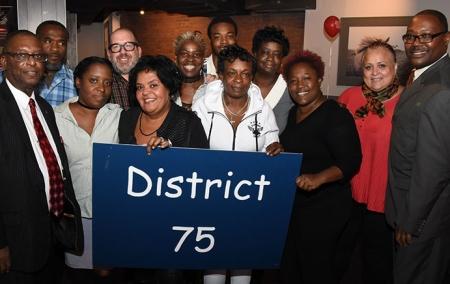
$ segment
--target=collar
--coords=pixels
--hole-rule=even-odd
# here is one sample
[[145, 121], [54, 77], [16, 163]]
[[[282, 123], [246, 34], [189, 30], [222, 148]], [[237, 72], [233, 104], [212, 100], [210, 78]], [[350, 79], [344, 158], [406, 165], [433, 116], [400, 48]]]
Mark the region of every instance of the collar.
[[287, 85], [282, 75], [283, 74], [279, 74], [277, 80], [268, 94], [265, 99], [265, 101], [269, 104], [272, 109], [277, 105], [283, 94], [287, 86]]
[[114, 79], [126, 82], [127, 83], [129, 82], [119, 73], [114, 70], [113, 71], [113, 79]]
[[[204, 98], [204, 102], [208, 112], [218, 112], [224, 114], [225, 113], [222, 101], [223, 85], [222, 80], [216, 80], [206, 85]], [[259, 87], [252, 82], [247, 93], [250, 98], [250, 101], [248, 109], [244, 118], [262, 110], [264, 103]]]
[[212, 53], [210, 56], [205, 59], [206, 67], [207, 74], [209, 74], [217, 76], [217, 72], [216, 68], [214, 64], [213, 57]]
[[419, 78], [420, 74], [421, 75], [427, 70], [448, 55], [446, 52], [442, 57], [431, 64], [422, 68], [418, 69], [417, 68], [414, 72], [414, 77], [413, 81], [414, 81]]
[[[31, 96], [28, 96], [27, 94], [13, 86], [7, 78], [6, 77], [6, 82], [14, 97], [19, 107], [24, 110], [29, 109], [29, 103], [30, 99], [34, 99], [36, 102], [36, 98], [33, 90]], [[37, 101], [36, 104], [37, 105], [38, 105]]]
[[59, 77], [72, 78], [73, 71], [66, 66], [68, 65], [63, 64], [60, 69], [56, 72], [54, 78]]
[[[61, 114], [61, 117], [70, 121], [72, 121], [76, 123], [77, 124], [75, 119], [71, 111], [70, 112], [69, 104], [77, 102], [79, 97], [75, 96], [68, 99], [63, 103], [56, 107], [54, 109], [55, 114]], [[108, 103], [103, 106], [103, 107], [99, 109], [99, 111], [96, 118], [101, 119], [103, 116], [103, 114], [121, 107], [117, 104]]]

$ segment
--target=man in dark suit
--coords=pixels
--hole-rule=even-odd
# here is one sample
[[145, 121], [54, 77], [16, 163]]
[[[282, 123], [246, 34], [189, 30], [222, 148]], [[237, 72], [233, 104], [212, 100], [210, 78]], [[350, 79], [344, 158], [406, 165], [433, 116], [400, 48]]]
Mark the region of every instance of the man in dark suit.
[[[19, 283], [33, 284], [38, 283], [60, 283], [64, 261], [60, 233], [66, 231], [55, 229], [66, 214], [66, 206], [71, 205], [73, 220], [80, 221], [80, 211], [74, 195], [66, 156], [55, 121], [53, 110], [47, 102], [34, 92], [43, 74], [46, 57], [43, 53], [40, 42], [32, 32], [22, 30], [8, 35], [1, 59], [6, 78], [0, 85], [0, 227], [0, 284]], [[75, 235], [78, 243], [82, 242], [82, 231]]]
[[414, 80], [401, 96], [394, 114], [389, 161], [389, 181], [385, 207], [386, 218], [396, 231], [395, 235], [397, 243], [394, 262], [394, 283], [431, 283], [435, 284], [444, 283], [450, 264], [450, 60], [447, 49], [450, 38], [446, 16], [436, 10], [424, 10], [413, 17], [403, 38], [406, 53], [414, 69]]

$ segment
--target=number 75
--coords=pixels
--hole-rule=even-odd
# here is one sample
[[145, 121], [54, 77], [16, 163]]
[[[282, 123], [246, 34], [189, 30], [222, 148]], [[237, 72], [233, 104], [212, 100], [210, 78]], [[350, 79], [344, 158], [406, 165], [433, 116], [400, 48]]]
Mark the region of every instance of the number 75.
[[[215, 231], [215, 227], [197, 227], [196, 243], [197, 242], [199, 242], [204, 239], [208, 239], [209, 240], [209, 244], [206, 248], [201, 248], [197, 246], [195, 246], [195, 250], [200, 253], [205, 253], [210, 251], [214, 246], [215, 240], [213, 235], [208, 233], [202, 233], [205, 232], [210, 232]], [[172, 229], [174, 231], [184, 231], [184, 232], [177, 244], [174, 250], [176, 252], [178, 252], [187, 238], [195, 229], [195, 227], [177, 226], [173, 226]]]

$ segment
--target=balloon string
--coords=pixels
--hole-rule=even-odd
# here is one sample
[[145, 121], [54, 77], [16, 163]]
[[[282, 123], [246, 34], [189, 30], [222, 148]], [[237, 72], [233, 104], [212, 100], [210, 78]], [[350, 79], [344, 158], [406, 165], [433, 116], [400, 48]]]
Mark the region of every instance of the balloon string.
[[[328, 70], [328, 74], [331, 74], [332, 58], [332, 46], [333, 42], [331, 40], [329, 50], [329, 57]], [[327, 97], [330, 96], [330, 75], [328, 75], [327, 86]]]

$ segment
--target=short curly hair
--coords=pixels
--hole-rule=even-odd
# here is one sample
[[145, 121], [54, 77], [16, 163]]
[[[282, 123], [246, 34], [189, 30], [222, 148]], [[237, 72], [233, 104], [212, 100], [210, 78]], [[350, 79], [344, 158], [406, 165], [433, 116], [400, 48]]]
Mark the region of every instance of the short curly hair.
[[221, 50], [218, 56], [218, 64], [217, 73], [219, 74], [223, 74], [225, 70], [225, 62], [233, 63], [236, 59], [238, 59], [242, 61], [249, 62], [252, 64], [252, 76], [254, 76], [256, 72], [256, 61], [254, 57], [245, 49], [237, 45], [230, 45]]
[[177, 56], [184, 42], [188, 41], [192, 41], [198, 44], [200, 48], [200, 50], [204, 55], [206, 48], [206, 44], [200, 32], [198, 31], [188, 31], [178, 35], [173, 44], [175, 53]]
[[289, 52], [290, 46], [288, 38], [284, 34], [284, 30], [281, 29], [274, 26], [267, 26], [259, 30], [254, 34], [252, 47], [252, 51], [255, 55], [263, 43], [271, 42], [275, 42], [281, 45], [282, 49], [282, 53], [283, 57], [287, 56]]
[[142, 72], [154, 72], [157, 76], [163, 85], [168, 89], [170, 93], [169, 95], [173, 97], [177, 95], [183, 79], [181, 73], [175, 63], [167, 57], [163, 55], [159, 55], [155, 56], [142, 56], [139, 60], [135, 66], [131, 71], [129, 77], [129, 88], [128, 92], [130, 99], [131, 103], [133, 106], [137, 105], [136, 94], [137, 89], [136, 86], [138, 74]]
[[286, 81], [288, 81], [288, 76], [290, 71], [294, 65], [301, 63], [307, 64], [316, 71], [317, 76], [319, 79], [323, 79], [324, 73], [325, 65], [321, 57], [317, 54], [313, 52], [308, 50], [304, 50], [297, 53], [291, 56], [287, 59], [283, 69], [283, 76]]

